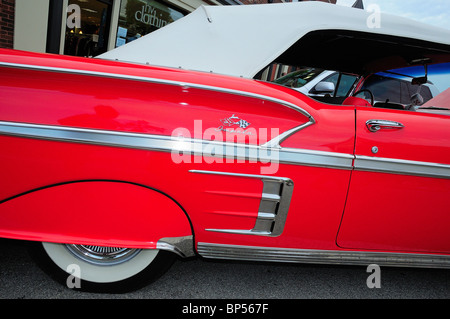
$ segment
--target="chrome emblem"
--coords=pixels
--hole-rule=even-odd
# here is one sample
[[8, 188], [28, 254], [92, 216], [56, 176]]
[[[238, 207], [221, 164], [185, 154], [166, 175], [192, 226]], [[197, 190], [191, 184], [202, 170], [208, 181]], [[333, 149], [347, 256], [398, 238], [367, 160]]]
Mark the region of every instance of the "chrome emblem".
[[240, 118], [234, 114], [230, 117], [225, 119], [222, 119], [221, 121], [225, 127], [226, 126], [230, 127], [234, 125], [238, 125], [240, 128], [244, 129], [248, 127], [251, 123], [248, 122]]

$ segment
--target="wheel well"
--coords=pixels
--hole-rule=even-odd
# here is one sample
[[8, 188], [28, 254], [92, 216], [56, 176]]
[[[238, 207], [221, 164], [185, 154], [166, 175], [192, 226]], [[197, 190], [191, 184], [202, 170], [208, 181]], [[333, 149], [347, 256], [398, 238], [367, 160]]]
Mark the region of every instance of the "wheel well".
[[107, 245], [117, 245], [133, 248], [155, 248], [159, 239], [164, 238], [194, 236], [192, 223], [185, 209], [171, 196], [153, 187], [133, 182], [105, 179], [92, 179], [90, 180], [78, 180], [48, 185], [24, 192], [0, 201], [0, 236], [8, 238], [67, 243]]

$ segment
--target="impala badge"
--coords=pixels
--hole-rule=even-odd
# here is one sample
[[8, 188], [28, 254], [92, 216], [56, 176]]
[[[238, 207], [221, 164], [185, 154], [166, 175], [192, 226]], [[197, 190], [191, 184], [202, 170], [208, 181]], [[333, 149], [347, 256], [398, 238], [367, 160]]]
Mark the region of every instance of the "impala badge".
[[248, 127], [250, 124], [250, 123], [242, 119], [241, 119], [233, 114], [231, 117], [224, 119], [221, 120], [224, 126], [228, 126], [230, 127], [234, 125], [238, 125], [239, 127], [244, 129]]

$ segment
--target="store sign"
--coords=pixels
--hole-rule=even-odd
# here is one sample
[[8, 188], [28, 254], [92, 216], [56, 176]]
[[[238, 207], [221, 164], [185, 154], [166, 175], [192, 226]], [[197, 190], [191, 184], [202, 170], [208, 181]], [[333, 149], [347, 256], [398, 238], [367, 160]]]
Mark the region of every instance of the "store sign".
[[168, 24], [169, 22], [161, 17], [162, 13], [161, 14], [160, 12], [158, 16], [158, 12], [155, 8], [148, 4], [142, 6], [141, 10], [136, 11], [135, 14], [135, 18], [136, 20], [145, 24], [160, 28]]
[[169, 24], [183, 17], [185, 14], [177, 9], [171, 8], [166, 1], [148, 0], [122, 0], [121, 2], [116, 41], [116, 47], [129, 43], [135, 40]]

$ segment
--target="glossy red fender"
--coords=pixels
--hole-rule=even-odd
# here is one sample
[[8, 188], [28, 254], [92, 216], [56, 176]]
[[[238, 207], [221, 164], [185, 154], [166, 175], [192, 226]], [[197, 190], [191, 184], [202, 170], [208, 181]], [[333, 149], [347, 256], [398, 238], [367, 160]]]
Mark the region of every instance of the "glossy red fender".
[[27, 240], [47, 241], [61, 243], [88, 244], [108, 246], [109, 245], [118, 245], [131, 248], [156, 248], [157, 242], [163, 238], [188, 236], [192, 235], [190, 223], [182, 208], [173, 200], [167, 196], [153, 189], [136, 184], [116, 181], [80, 181], [51, 186], [26, 193], [3, 202], [0, 217], [0, 237], [4, 237]]

